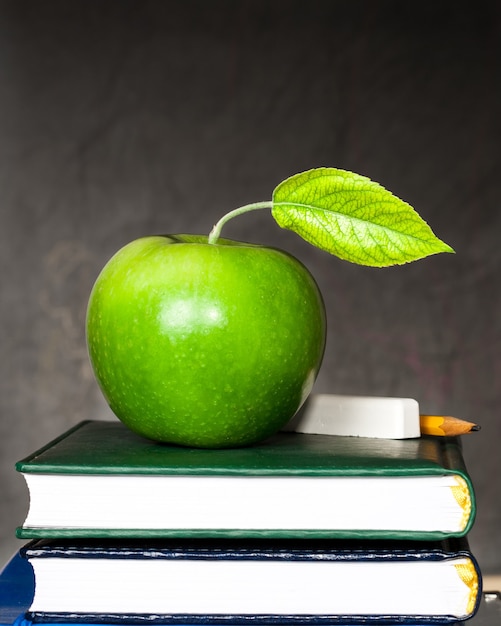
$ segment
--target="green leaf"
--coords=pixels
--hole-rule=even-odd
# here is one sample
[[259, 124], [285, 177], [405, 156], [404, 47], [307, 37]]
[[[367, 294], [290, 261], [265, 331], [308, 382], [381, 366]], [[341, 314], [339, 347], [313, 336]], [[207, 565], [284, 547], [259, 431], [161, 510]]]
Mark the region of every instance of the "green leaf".
[[429, 226], [410, 205], [398, 198], [379, 184], [365, 177], [348, 171], [331, 168], [317, 168], [292, 176], [277, 186], [273, 193], [272, 215], [280, 227], [294, 231], [311, 244], [345, 260], [367, 266], [381, 267], [407, 263], [434, 254], [454, 251], [451, 247], [436, 237]]

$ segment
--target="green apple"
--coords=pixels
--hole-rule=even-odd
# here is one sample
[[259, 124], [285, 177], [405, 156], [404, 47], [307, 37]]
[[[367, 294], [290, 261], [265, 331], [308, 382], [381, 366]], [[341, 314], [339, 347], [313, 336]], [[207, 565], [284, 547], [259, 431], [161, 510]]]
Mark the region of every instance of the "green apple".
[[324, 352], [326, 329], [324, 303], [314, 279], [300, 262], [285, 252], [270, 248], [220, 239], [221, 229], [228, 220], [249, 210], [268, 209], [279, 226], [294, 231], [309, 243], [347, 261], [379, 268], [404, 263], [454, 249], [438, 238], [412, 207], [364, 176], [333, 168], [317, 168], [292, 176], [276, 186], [271, 200], [242, 206], [221, 217], [207, 237], [190, 235], [144, 237], [125, 246], [111, 259], [100, 274], [91, 293], [87, 315], [87, 338], [90, 358], [97, 379], [113, 411], [132, 430], [154, 440], [196, 447], [230, 447], [254, 444], [280, 429], [297, 412], [313, 387]]
[[221, 239], [212, 244], [203, 235], [146, 236], [131, 242], [116, 253], [100, 273], [90, 295], [87, 314], [87, 339], [90, 358], [97, 380], [112, 410], [131, 430], [154, 440], [187, 446], [215, 448], [243, 446], [257, 442], [279, 430], [299, 409], [311, 390], [323, 358], [326, 330], [324, 303], [315, 281], [303, 264], [287, 253], [276, 249]]

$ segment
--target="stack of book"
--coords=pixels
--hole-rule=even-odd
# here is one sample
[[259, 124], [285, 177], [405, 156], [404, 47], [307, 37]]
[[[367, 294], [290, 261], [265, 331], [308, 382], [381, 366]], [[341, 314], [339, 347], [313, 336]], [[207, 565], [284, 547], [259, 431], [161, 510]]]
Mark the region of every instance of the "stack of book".
[[17, 559], [33, 566], [34, 591], [21, 620], [25, 623], [58, 624], [247, 624], [390, 623], [457, 622], [475, 615], [481, 595], [481, 576], [466, 537], [475, 517], [474, 491], [463, 460], [459, 438], [429, 437], [389, 440], [281, 432], [260, 444], [248, 448], [221, 450], [189, 449], [155, 443], [137, 436], [119, 422], [85, 421], [17, 464], [30, 490], [30, 506], [26, 520], [17, 532], [20, 539], [29, 540], [21, 549]]

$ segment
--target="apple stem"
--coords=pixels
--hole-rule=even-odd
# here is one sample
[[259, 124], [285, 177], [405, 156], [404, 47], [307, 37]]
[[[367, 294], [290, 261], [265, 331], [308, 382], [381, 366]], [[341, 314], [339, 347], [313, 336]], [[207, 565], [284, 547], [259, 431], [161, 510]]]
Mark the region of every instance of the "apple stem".
[[208, 244], [215, 244], [219, 238], [223, 227], [228, 221], [234, 217], [253, 210], [264, 209], [270, 209], [274, 206], [272, 200], [254, 203], [242, 206], [226, 214], [215, 224], [210, 233], [208, 239]]

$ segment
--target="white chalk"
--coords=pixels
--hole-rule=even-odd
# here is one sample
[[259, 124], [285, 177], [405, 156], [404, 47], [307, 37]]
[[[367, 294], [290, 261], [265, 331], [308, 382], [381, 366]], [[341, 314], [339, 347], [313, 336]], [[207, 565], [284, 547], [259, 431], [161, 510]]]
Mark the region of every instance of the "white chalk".
[[312, 394], [298, 414], [287, 424], [284, 430], [303, 433], [395, 439], [415, 438], [420, 436], [420, 418], [418, 401], [408, 398], [357, 396], [322, 394]]

